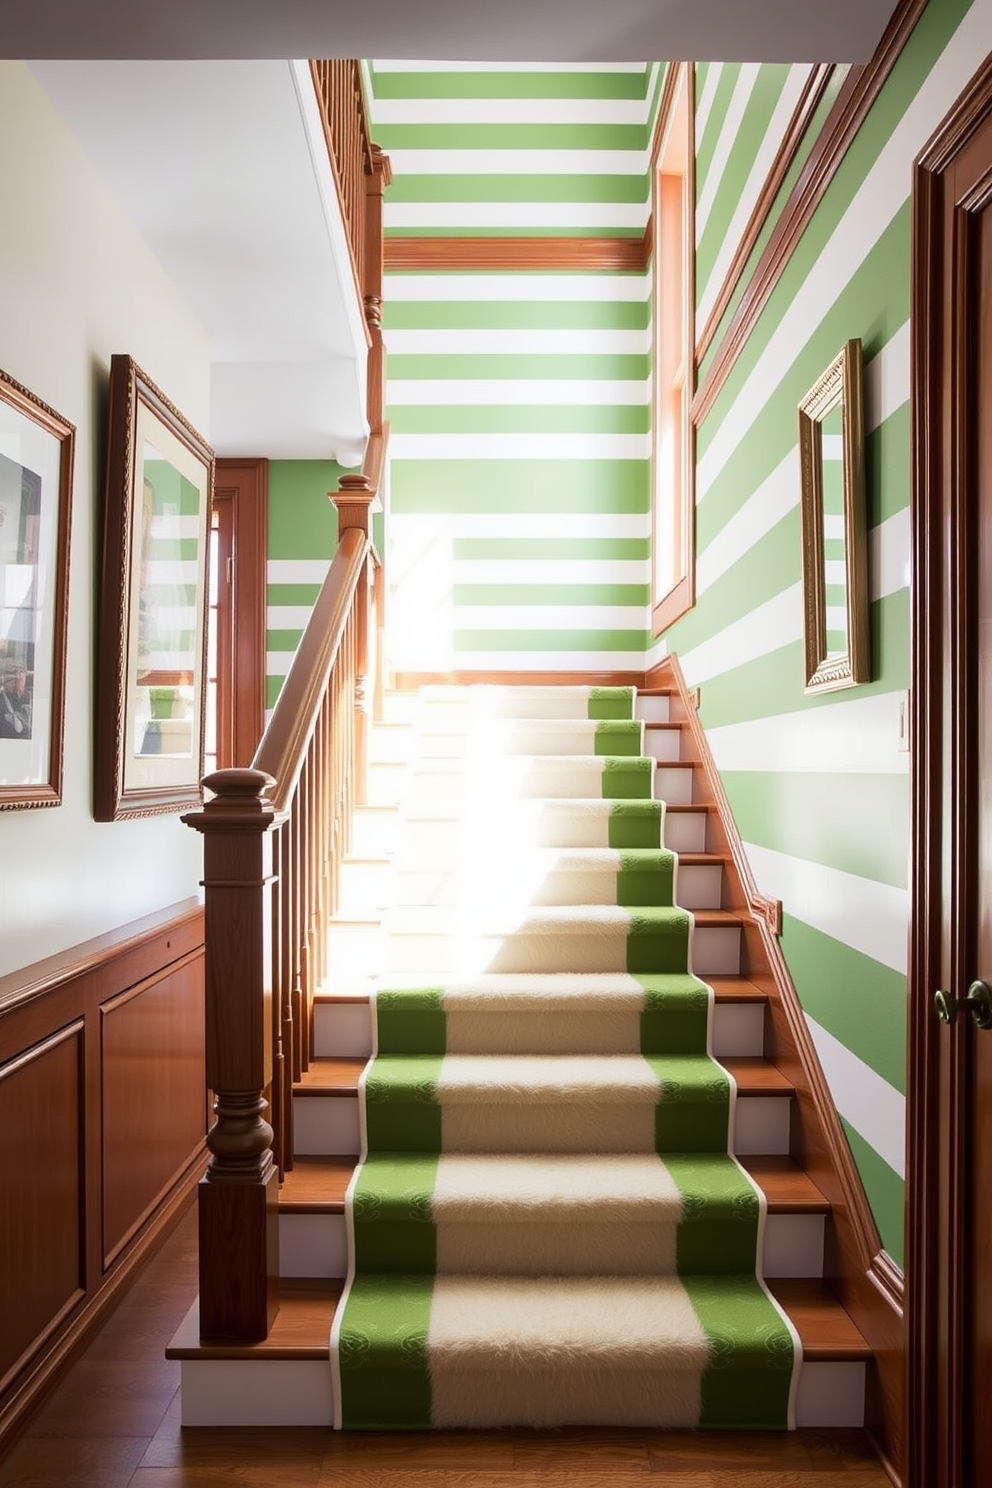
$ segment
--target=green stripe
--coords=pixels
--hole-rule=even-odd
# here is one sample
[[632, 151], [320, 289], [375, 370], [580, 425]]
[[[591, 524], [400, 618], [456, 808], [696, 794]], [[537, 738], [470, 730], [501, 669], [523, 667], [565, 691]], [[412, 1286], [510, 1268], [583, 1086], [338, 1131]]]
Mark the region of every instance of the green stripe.
[[688, 952], [691, 917], [688, 912], [676, 907], [641, 908], [632, 912], [626, 947], [626, 970], [632, 974], [667, 972], [684, 972], [688, 964]]
[[630, 719], [633, 717], [635, 693], [634, 687], [592, 687], [589, 692], [587, 706], [587, 715], [590, 720]]
[[717, 84], [704, 135], [696, 141], [696, 160], [695, 165], [697, 206], [705, 186], [706, 180], [741, 68], [741, 63], [725, 64]]
[[648, 604], [651, 586], [634, 584], [522, 584], [455, 584], [452, 588], [452, 602], [455, 608], [485, 605], [528, 606], [602, 606], [639, 607]]
[[610, 381], [645, 381], [650, 374], [650, 353], [644, 353], [505, 353], [396, 353], [389, 356], [389, 381], [426, 379], [489, 380], [546, 379], [552, 382], [580, 380]]
[[303, 630], [293, 629], [273, 629], [266, 632], [266, 651], [271, 652], [282, 652], [293, 653], [297, 649]]
[[910, 407], [908, 400], [867, 436], [865, 443], [865, 481], [869, 527], [873, 527], [906, 508], [909, 504], [911, 483], [910, 464], [911, 460]]
[[396, 1152], [439, 1152], [441, 1148], [441, 1109], [437, 1101], [436, 1088], [442, 1061], [440, 1056], [397, 1057], [381, 1056], [370, 1062], [365, 1080], [365, 1108], [369, 1150]]
[[648, 800], [614, 800], [608, 823], [608, 845], [617, 850], [658, 847], [661, 843], [662, 806], [660, 802]]
[[[801, 576], [801, 520], [797, 505], [734, 562], [705, 593], [695, 609], [678, 624], [678, 651], [683, 654], [747, 616], [756, 608], [799, 581]], [[700, 533], [701, 549], [707, 545]]]
[[675, 855], [664, 849], [635, 849], [622, 852], [617, 878], [616, 903], [629, 909], [649, 905], [673, 905], [673, 896]]
[[907, 1029], [907, 977], [787, 913], [783, 917], [782, 950], [805, 1012], [883, 1079], [904, 1094], [906, 1090]]
[[644, 560], [650, 555], [650, 541], [646, 538], [583, 539], [564, 536], [553, 538], [454, 538], [452, 545], [452, 559], [490, 559], [497, 558], [515, 560], [543, 558], [589, 560]]
[[726, 1072], [706, 1055], [670, 1055], [644, 1054], [645, 1058], [661, 1083], [661, 1097], [655, 1111], [655, 1149], [660, 1154], [714, 1152], [727, 1153], [730, 1110], [730, 1083]]
[[432, 405], [402, 405], [390, 409], [389, 418], [393, 434], [435, 434], [442, 438], [449, 434], [476, 433], [518, 434], [522, 433], [571, 434], [647, 434], [650, 430], [650, 410], [647, 404], [605, 404], [584, 406], [523, 402], [511, 405], [482, 405], [446, 404], [442, 403]]
[[710, 1360], [703, 1377], [700, 1426], [743, 1427], [758, 1429], [782, 1429], [788, 1425], [788, 1407], [795, 1353], [790, 1332], [757, 1280], [746, 1276], [683, 1276], [682, 1282], [710, 1342]]
[[869, 1204], [885, 1250], [901, 1268], [904, 1264], [905, 1181], [889, 1166], [842, 1116], [841, 1122], [862, 1181]]
[[454, 652], [518, 651], [523, 652], [545, 651], [580, 652], [613, 651], [643, 653], [648, 647], [647, 633], [640, 630], [547, 630], [543, 631], [454, 629], [452, 643]]
[[479, 515], [488, 513], [565, 514], [626, 514], [647, 512], [649, 501], [649, 462], [593, 460], [525, 461], [509, 459], [496, 461], [446, 460], [392, 461], [391, 509], [394, 513]]
[[565, 203], [646, 203], [648, 198], [648, 180], [645, 174], [613, 175], [569, 173], [553, 174], [479, 174], [401, 175], [395, 177], [388, 195], [389, 204], [450, 202], [481, 203], [503, 202], [511, 209], [514, 203], [550, 202]]
[[900, 888], [908, 886], [909, 775], [798, 773], [750, 771], [723, 771], [722, 777], [741, 837], [748, 842]]
[[312, 607], [320, 593], [321, 585], [300, 583], [268, 583], [266, 587], [266, 601], [268, 606], [299, 606], [306, 605]]
[[432, 1214], [432, 1200], [436, 1183], [438, 1159], [434, 1154], [371, 1154], [360, 1167], [353, 1195], [353, 1210], [356, 1268], [363, 1272], [393, 1273], [397, 1272], [434, 1274], [436, 1267], [436, 1230]]
[[462, 300], [455, 296], [446, 299], [386, 302], [383, 308], [384, 329], [439, 330], [449, 329], [592, 330], [644, 330], [650, 323], [650, 308], [646, 299], [589, 300], [497, 301]]
[[677, 1233], [677, 1265], [680, 1276], [754, 1274], [756, 1268], [760, 1203], [755, 1187], [735, 1161], [725, 1154], [687, 1156], [665, 1153], [663, 1161], [683, 1196], [683, 1217]]
[[344, 468], [331, 460], [273, 460], [268, 461], [268, 559], [332, 558], [337, 546], [337, 513], [327, 494], [336, 490]]
[[647, 144], [647, 129], [639, 124], [579, 123], [493, 123], [423, 124], [415, 123], [387, 124], [379, 122], [374, 128], [375, 139], [387, 153], [397, 150], [576, 150], [644, 151]]
[[391, 989], [379, 986], [373, 1003], [377, 1032], [377, 1048], [379, 1055], [427, 1055], [442, 1056], [446, 1049], [446, 1025], [443, 990], [437, 987]]
[[[504, 72], [433, 72], [429, 70], [410, 72], [372, 72], [373, 96], [379, 99], [535, 99], [644, 100], [646, 91], [646, 72], [572, 72], [568, 71], [520, 72], [509, 69]], [[449, 128], [460, 129], [460, 124], [456, 123]]]
[[433, 1277], [409, 1275], [399, 1276], [361, 1275], [356, 1277], [347, 1300], [340, 1335], [340, 1358], [344, 1427], [354, 1430], [424, 1429], [430, 1426], [431, 1398], [427, 1359], [427, 1342], [433, 1285]]
[[705, 984], [687, 972], [664, 975], [640, 975], [637, 979], [644, 991], [645, 999], [640, 1021], [640, 1050], [647, 1056], [661, 1053], [695, 1055], [706, 1049], [712, 994]]
[[[651, 799], [653, 780], [653, 761], [645, 759], [614, 759], [606, 758], [603, 763], [602, 792], [603, 798], [616, 800], [631, 799]], [[618, 814], [615, 807], [611, 824]]]

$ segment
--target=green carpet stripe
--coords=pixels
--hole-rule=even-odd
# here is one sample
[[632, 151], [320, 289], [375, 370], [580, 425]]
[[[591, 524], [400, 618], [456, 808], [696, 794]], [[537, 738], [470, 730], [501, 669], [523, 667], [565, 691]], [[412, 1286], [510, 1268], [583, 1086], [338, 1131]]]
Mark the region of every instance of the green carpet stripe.
[[666, 1153], [663, 1160], [683, 1196], [683, 1218], [677, 1234], [677, 1262], [680, 1275], [754, 1273], [756, 1267], [760, 1205], [757, 1193], [739, 1166], [727, 1154], [693, 1155]]
[[783, 1429], [788, 1426], [788, 1406], [794, 1358], [792, 1336], [760, 1284], [751, 1276], [685, 1276], [681, 1279], [710, 1342], [711, 1356], [703, 1377], [700, 1427]]
[[727, 1152], [730, 1106], [730, 1082], [726, 1072], [706, 1055], [675, 1055], [644, 1054], [661, 1085], [661, 1100], [656, 1108], [655, 1129], [656, 1151], [661, 1155], [668, 1153]]
[[375, 1012], [378, 1035], [378, 1051], [380, 1055], [443, 1055], [446, 1049], [446, 1021], [443, 1006], [443, 994], [440, 988], [427, 987], [416, 989], [396, 989], [380, 988], [376, 993]]
[[347, 1301], [339, 1343], [344, 1427], [355, 1430], [426, 1429], [431, 1425], [431, 1395], [427, 1359], [427, 1342], [433, 1283], [431, 1276], [363, 1274], [356, 1276]]
[[637, 978], [645, 992], [645, 1001], [640, 1020], [640, 1049], [643, 1054], [701, 1054], [705, 1052], [709, 1018], [710, 990], [694, 976], [684, 972], [665, 975], [641, 975]]
[[652, 795], [654, 761], [643, 757], [634, 759], [603, 757], [602, 796], [608, 799], [639, 799], [650, 800]]
[[691, 917], [687, 911], [674, 907], [660, 907], [652, 910], [641, 906], [637, 911], [632, 912], [626, 947], [626, 969], [630, 974], [685, 971], [688, 964], [688, 952]]
[[673, 905], [675, 856], [672, 852], [662, 849], [621, 849], [621, 861], [617, 876], [617, 905], [633, 908], [646, 905], [667, 906]]
[[608, 826], [608, 845], [615, 850], [638, 848], [661, 847], [663, 807], [660, 802], [649, 800], [613, 800]]
[[592, 687], [590, 691], [588, 701], [588, 716], [589, 720], [629, 719], [633, 717], [635, 689], [631, 687]]
[[359, 1171], [353, 1195], [353, 1209], [356, 1267], [359, 1271], [385, 1274], [399, 1271], [433, 1274], [436, 1268], [436, 1231], [432, 1215], [432, 1197], [436, 1181], [438, 1157], [430, 1154], [389, 1152], [370, 1155]]
[[613, 719], [604, 721], [597, 721], [595, 727], [594, 753], [598, 756], [624, 756], [641, 757], [642, 745], [641, 741], [642, 729], [640, 722], [629, 719]]
[[421, 1056], [410, 1058], [386, 1056], [375, 1058], [369, 1067], [365, 1083], [366, 1120], [369, 1151], [382, 1151], [432, 1153], [441, 1150], [441, 1110], [436, 1100], [436, 1087], [442, 1061], [440, 1057]]

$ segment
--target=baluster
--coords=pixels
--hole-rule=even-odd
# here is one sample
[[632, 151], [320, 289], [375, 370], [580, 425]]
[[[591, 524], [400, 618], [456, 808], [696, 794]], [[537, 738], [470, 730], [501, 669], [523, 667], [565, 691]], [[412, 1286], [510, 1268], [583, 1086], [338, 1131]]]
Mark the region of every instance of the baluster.
[[214, 1122], [206, 1139], [211, 1158], [198, 1192], [199, 1229], [200, 1337], [206, 1341], [254, 1342], [266, 1337], [278, 1309], [278, 1176], [272, 1153], [273, 1129], [263, 1117], [268, 1106], [263, 1093], [272, 1081], [273, 1019], [271, 974], [272, 858], [272, 809], [264, 794], [275, 783], [270, 775], [255, 769], [233, 769], [214, 772], [203, 782], [215, 795], [203, 808], [181, 819], [204, 836], [206, 1035], [206, 1080], [215, 1093]]
[[[350, 626], [354, 623], [355, 631], [353, 670], [349, 666], [349, 673], [354, 679], [354, 728], [353, 787], [350, 792], [351, 803], [367, 801], [368, 785], [368, 742], [371, 696], [369, 687], [368, 634], [368, 601], [369, 565], [366, 559], [356, 591]], [[375, 498], [368, 475], [348, 474], [340, 477], [338, 491], [330, 496], [338, 510], [338, 534], [351, 527], [356, 527], [366, 534], [370, 534], [371, 504]]]

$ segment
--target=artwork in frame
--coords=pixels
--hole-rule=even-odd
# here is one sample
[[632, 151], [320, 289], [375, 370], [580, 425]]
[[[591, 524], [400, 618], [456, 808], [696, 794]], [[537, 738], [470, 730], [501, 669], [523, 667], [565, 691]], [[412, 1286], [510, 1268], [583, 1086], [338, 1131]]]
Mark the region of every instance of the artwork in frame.
[[112, 356], [109, 395], [108, 444], [99, 631], [94, 815], [102, 822], [188, 809], [200, 802], [205, 712], [206, 577], [214, 456], [208, 444], [129, 355]]
[[70, 519], [75, 427], [4, 372], [0, 371], [0, 809], [61, 805], [62, 787]]

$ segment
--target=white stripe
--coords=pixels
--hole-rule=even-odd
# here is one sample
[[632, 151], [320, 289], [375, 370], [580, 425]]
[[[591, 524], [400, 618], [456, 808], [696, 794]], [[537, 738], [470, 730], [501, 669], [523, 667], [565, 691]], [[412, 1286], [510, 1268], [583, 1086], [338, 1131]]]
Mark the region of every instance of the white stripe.
[[705, 732], [716, 763], [721, 771], [849, 773], [909, 774], [909, 754], [898, 749], [899, 710], [903, 691], [873, 696], [853, 696], [847, 701], [710, 728]]
[[515, 630], [537, 631], [583, 629], [625, 629], [643, 631], [646, 627], [646, 607], [557, 605], [537, 605], [531, 606], [509, 603], [504, 606], [456, 606], [453, 612], [456, 629]]
[[411, 655], [407, 667], [398, 666], [398, 670], [511, 670], [515, 672], [533, 672], [554, 671], [563, 673], [611, 670], [619, 671], [632, 670], [644, 672], [644, 651], [587, 650], [543, 651], [460, 649], [447, 651], [436, 667], [421, 654]]
[[159, 512], [152, 515], [150, 536], [153, 541], [199, 538], [203, 530], [203, 522], [201, 516], [193, 514], [181, 515], [175, 512]]
[[302, 632], [309, 620], [313, 607], [304, 605], [269, 605], [266, 612], [266, 623], [267, 631], [284, 630]]
[[807, 1014], [806, 1021], [837, 1110], [894, 1172], [903, 1178], [905, 1171], [905, 1097]]
[[705, 324], [755, 204], [765, 183], [790, 120], [811, 71], [809, 64], [798, 64], [789, 69], [784, 86], [754, 160], [703, 292], [697, 314], [699, 326]]
[[169, 588], [177, 586], [196, 586], [199, 575], [199, 564], [194, 560], [183, 560], [171, 559], [153, 559], [148, 562], [146, 574], [146, 586], [157, 588]]
[[900, 973], [906, 973], [909, 912], [909, 891], [747, 842], [743, 843], [761, 894], [782, 900], [784, 911], [832, 938]]
[[911, 525], [908, 506], [871, 530], [869, 558], [870, 596], [874, 602], [908, 587], [910, 582]]
[[704, 138], [724, 65], [721, 61], [710, 64], [702, 91], [697, 101], [695, 127], [696, 150], [698, 154]]
[[451, 148], [417, 149], [390, 148], [389, 155], [393, 171], [397, 176], [436, 175], [505, 175], [522, 176], [538, 174], [552, 176], [573, 175], [644, 176], [649, 168], [645, 149], [612, 150], [606, 149], [466, 149]]
[[268, 584], [313, 584], [322, 585], [330, 568], [331, 559], [269, 559], [266, 566], [266, 579]]
[[754, 660], [802, 638], [802, 605], [801, 586], [797, 583], [756, 608], [714, 636], [684, 654], [681, 659], [687, 682], [691, 687]]
[[840, 464], [843, 459], [843, 436], [839, 434], [829, 434], [821, 432], [821, 458], [824, 462]]
[[485, 62], [384, 60], [375, 58], [373, 75], [379, 73], [445, 73], [486, 74], [549, 73], [561, 74], [578, 73], [583, 74], [642, 73], [646, 71], [646, 63], [596, 62], [587, 63], [521, 62]]
[[[794, 445], [759, 487], [727, 521], [697, 560], [697, 592], [703, 593], [762, 539], [800, 501], [799, 448]], [[867, 431], [872, 432], [909, 397], [909, 328], [908, 323], [898, 330], [868, 364], [865, 373], [865, 417]], [[887, 575], [877, 593], [875, 580], [879, 573], [878, 556], [873, 548], [869, 571], [872, 577], [872, 598], [878, 598], [906, 585], [908, 578], [895, 585]], [[883, 556], [887, 564], [890, 556], [887, 551]]]
[[434, 272], [386, 274], [388, 302], [541, 302], [572, 302], [584, 304], [594, 302], [646, 302], [650, 292], [649, 276], [641, 273], [566, 274], [548, 276], [508, 270], [502, 273], [454, 275]]
[[432, 229], [467, 227], [471, 228], [546, 227], [592, 229], [644, 229], [650, 208], [648, 201], [637, 203], [559, 202], [479, 202], [475, 201], [411, 202], [390, 202], [387, 198], [384, 208], [384, 224], [387, 229], [417, 228], [426, 227]]
[[787, 378], [799, 351], [806, 346], [909, 195], [910, 179], [906, 162], [912, 160], [940, 122], [951, 100], [958, 96], [974, 71], [975, 59], [987, 54], [992, 6], [989, 0], [975, 0], [941, 57], [937, 60], [876, 160], [799, 291], [791, 301], [697, 467], [697, 500], [704, 499], [754, 423], [756, 411], [753, 389], [760, 388], [766, 402]]
[[501, 583], [509, 584], [540, 583], [646, 583], [650, 569], [647, 560], [599, 559], [562, 559], [536, 558], [532, 559], [457, 559], [450, 563], [451, 582], [460, 584]]
[[719, 187], [723, 179], [730, 151], [737, 137], [740, 126], [761, 70], [758, 63], [745, 63], [741, 67], [696, 207], [696, 241], [700, 242]]
[[575, 354], [640, 355], [650, 352], [651, 343], [650, 327], [639, 330], [611, 329], [525, 328], [510, 328], [389, 329], [385, 336], [389, 352], [394, 355], [476, 354], [514, 354], [571, 355]]
[[454, 513], [446, 516], [395, 513], [390, 518], [390, 537], [399, 550], [416, 551], [426, 545], [420, 539], [429, 539], [431, 544], [446, 543], [456, 538], [519, 538], [524, 540], [573, 538], [592, 539], [647, 539], [650, 534], [650, 518], [648, 514], [524, 513], [505, 513], [479, 514]]
[[623, 124], [642, 125], [646, 122], [647, 100], [568, 98], [511, 98], [425, 98], [375, 99], [372, 114], [374, 124], [405, 125], [434, 124]]
[[866, 429], [870, 432], [876, 429], [894, 412], [908, 402], [910, 394], [910, 324], [907, 320], [866, 366], [864, 376], [864, 412]]
[[649, 387], [646, 381], [618, 380], [583, 380], [561, 381], [507, 378], [507, 379], [416, 380], [396, 379], [388, 383], [387, 398], [389, 407], [418, 406], [443, 407], [466, 406], [548, 407], [555, 406], [643, 406], [649, 403]]
[[393, 434], [389, 442], [392, 461], [409, 460], [628, 460], [647, 461], [650, 456], [650, 435], [518, 433], [513, 434]]

